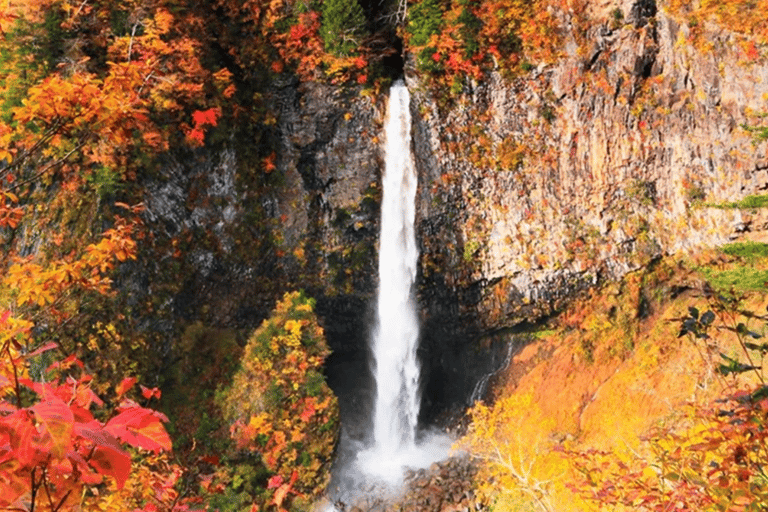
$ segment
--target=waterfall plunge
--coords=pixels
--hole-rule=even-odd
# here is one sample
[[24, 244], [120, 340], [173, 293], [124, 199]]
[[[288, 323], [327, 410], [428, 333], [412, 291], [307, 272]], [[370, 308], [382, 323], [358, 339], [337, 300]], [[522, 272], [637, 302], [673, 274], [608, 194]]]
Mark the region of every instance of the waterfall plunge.
[[416, 353], [419, 335], [419, 328], [412, 292], [416, 277], [418, 257], [414, 226], [417, 177], [411, 151], [410, 93], [401, 81], [391, 87], [385, 131], [385, 170], [383, 178], [383, 191], [379, 256], [379, 288], [377, 304], [377, 320], [372, 339], [376, 393], [373, 421], [373, 447], [357, 455], [365, 472], [392, 483], [401, 481], [404, 467], [424, 467], [447, 455], [448, 439], [440, 437], [417, 443], [416, 432], [420, 404], [419, 375], [420, 371]]
[[379, 257], [379, 287], [377, 305], [377, 324], [373, 335], [374, 373], [377, 391], [374, 414], [374, 442], [377, 447], [385, 447], [399, 451], [411, 448], [414, 444], [420, 402], [419, 391], [419, 369], [416, 352], [418, 341], [418, 323], [411, 294], [415, 282], [418, 256], [414, 228], [417, 177], [410, 149], [411, 138], [410, 133], [409, 96], [406, 86], [397, 84], [391, 88], [385, 132], [385, 173], [383, 177], [383, 192]]

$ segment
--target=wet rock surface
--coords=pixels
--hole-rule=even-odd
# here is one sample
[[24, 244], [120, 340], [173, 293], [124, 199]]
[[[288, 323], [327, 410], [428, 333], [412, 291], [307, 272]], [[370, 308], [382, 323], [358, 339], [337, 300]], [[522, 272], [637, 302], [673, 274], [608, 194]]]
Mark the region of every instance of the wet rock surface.
[[485, 506], [480, 501], [474, 490], [474, 478], [477, 473], [477, 467], [467, 455], [457, 455], [446, 460], [434, 463], [429, 468], [416, 470], [407, 470], [403, 487], [399, 492], [387, 492], [372, 484], [367, 489], [362, 489], [358, 499], [349, 499], [345, 502], [339, 501], [333, 504], [339, 512], [469, 512], [485, 510]]

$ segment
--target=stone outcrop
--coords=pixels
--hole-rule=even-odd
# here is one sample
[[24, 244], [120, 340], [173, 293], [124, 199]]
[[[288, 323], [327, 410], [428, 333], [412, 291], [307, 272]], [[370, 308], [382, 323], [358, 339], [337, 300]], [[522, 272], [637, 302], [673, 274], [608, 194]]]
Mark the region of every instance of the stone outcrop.
[[[562, 59], [553, 64], [543, 64], [509, 83], [496, 76], [483, 83], [466, 83], [467, 100], [447, 108], [438, 104], [413, 77], [410, 81], [416, 96], [416, 148], [422, 179], [420, 201], [425, 307], [436, 325], [473, 326], [477, 332], [488, 332], [548, 314], [580, 290], [606, 279], [615, 279], [662, 255], [724, 243], [739, 231], [764, 228], [749, 211], [715, 207], [768, 189], [768, 161], [765, 142], [756, 146], [742, 124], [756, 122], [751, 113], [763, 111], [768, 90], [768, 64], [748, 61], [737, 36], [712, 26], [694, 38], [690, 28], [646, 0], [593, 7], [605, 22], [592, 24], [584, 37], [571, 36]], [[620, 8], [623, 21], [608, 13]], [[455, 297], [452, 309], [445, 296]]]
[[[264, 125], [254, 129], [256, 141], [243, 141], [243, 135], [192, 155], [170, 155], [165, 162], [160, 175], [147, 184], [145, 221], [152, 232], [156, 252], [147, 256], [154, 275], [169, 281], [180, 279], [173, 288], [173, 306], [177, 314], [214, 325], [253, 327], [265, 318], [285, 289], [302, 287], [325, 300], [321, 305], [329, 313], [361, 317], [359, 309], [374, 288], [378, 215], [379, 149], [375, 139], [379, 132], [380, 114], [370, 99], [329, 86], [288, 81], [274, 85], [264, 103], [269, 106]], [[354, 314], [338, 299], [344, 296], [354, 298]]]

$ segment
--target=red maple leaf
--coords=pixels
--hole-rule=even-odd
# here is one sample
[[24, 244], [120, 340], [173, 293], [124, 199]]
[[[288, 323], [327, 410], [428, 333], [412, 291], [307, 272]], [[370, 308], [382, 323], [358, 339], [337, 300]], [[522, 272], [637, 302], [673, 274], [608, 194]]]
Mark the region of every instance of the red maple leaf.
[[268, 481], [267, 489], [271, 489], [280, 487], [282, 485], [283, 481], [283, 477], [280, 475], [273, 475]]
[[214, 107], [203, 111], [198, 110], [193, 113], [193, 121], [195, 124], [195, 128], [199, 129], [202, 126], [208, 125], [209, 126], [216, 126], [218, 117], [219, 117], [221, 112], [219, 108]]

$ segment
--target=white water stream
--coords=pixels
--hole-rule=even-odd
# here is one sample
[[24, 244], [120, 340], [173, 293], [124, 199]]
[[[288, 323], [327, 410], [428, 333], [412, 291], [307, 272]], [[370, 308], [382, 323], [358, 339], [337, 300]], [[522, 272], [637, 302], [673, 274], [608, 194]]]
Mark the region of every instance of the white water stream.
[[415, 199], [417, 187], [417, 177], [411, 149], [410, 93], [401, 81], [391, 87], [385, 131], [385, 169], [384, 173], [379, 256], [379, 286], [377, 304], [377, 322], [372, 336], [373, 372], [376, 388], [376, 395], [373, 416], [373, 446], [357, 455], [365, 473], [395, 484], [402, 479], [404, 467], [424, 467], [447, 456], [449, 442], [446, 437], [417, 442], [417, 424], [420, 405], [419, 370], [417, 355], [419, 328], [413, 294], [419, 256], [415, 234]]
[[415, 432], [420, 404], [419, 387], [419, 367], [416, 354], [419, 332], [412, 292], [416, 277], [418, 254], [414, 229], [417, 177], [410, 149], [411, 138], [408, 89], [401, 85], [394, 85], [390, 92], [388, 117], [385, 129], [386, 138], [379, 257], [379, 287], [377, 303], [377, 323], [372, 341], [375, 361], [374, 376], [377, 390], [374, 414], [374, 443], [378, 447], [400, 450], [411, 448], [415, 442]]

